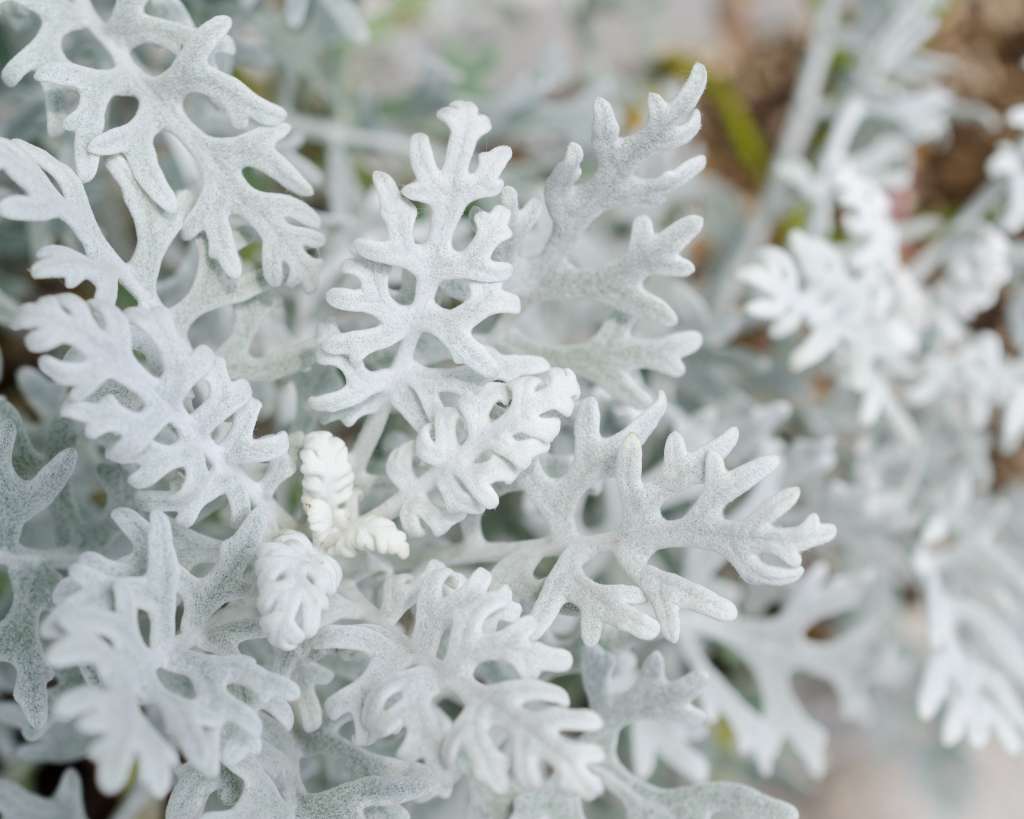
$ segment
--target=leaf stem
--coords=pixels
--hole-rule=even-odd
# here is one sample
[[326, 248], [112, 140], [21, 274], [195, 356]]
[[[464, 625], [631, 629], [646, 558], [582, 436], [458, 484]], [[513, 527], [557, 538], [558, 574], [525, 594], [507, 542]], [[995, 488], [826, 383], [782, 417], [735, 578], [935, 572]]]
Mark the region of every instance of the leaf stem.
[[354, 471], [357, 476], [365, 474], [367, 466], [372, 455], [382, 437], [391, 413], [391, 405], [385, 405], [374, 412], [361, 426], [350, 452], [350, 462]]
[[736, 269], [749, 258], [751, 252], [770, 238], [780, 207], [785, 197], [785, 189], [779, 169], [787, 161], [806, 152], [819, 125], [821, 109], [839, 38], [843, 0], [823, 0], [807, 39], [808, 47], [798, 77], [792, 101], [785, 116], [781, 133], [768, 170], [767, 182], [756, 202], [739, 240], [721, 267], [718, 301], [720, 306], [727, 304], [737, 291]]

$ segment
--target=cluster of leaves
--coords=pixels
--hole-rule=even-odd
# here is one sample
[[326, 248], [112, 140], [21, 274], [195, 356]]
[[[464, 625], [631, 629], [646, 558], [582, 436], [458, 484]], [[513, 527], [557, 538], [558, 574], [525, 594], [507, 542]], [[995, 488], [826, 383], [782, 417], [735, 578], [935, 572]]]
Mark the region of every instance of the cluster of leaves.
[[[944, 136], [959, 103], [940, 81], [943, 65], [923, 50], [935, 18], [926, 3], [875, 2], [848, 14], [839, 0], [823, 1], [792, 114], [762, 198], [736, 248], [707, 247], [709, 275], [695, 285], [682, 250], [700, 234], [702, 219], [677, 212], [705, 161], [692, 150], [707, 73], [697, 63], [680, 89], [648, 96], [646, 117], [623, 135], [611, 102], [596, 99], [588, 153], [573, 141], [551, 169], [504, 146], [475, 102], [456, 101], [439, 109], [446, 145], [417, 132], [402, 160], [384, 128], [361, 126], [299, 47], [272, 66], [282, 108], [240, 81], [268, 68], [253, 42], [364, 41], [371, 30], [349, 0], [240, 5], [238, 52], [229, 20], [196, 3], [117, 0], [102, 14], [87, 0], [9, 0], [38, 21], [1, 76], [50, 129], [0, 136], [0, 217], [26, 225], [33, 281], [62, 281], [68, 291], [0, 306], [0, 321], [40, 358], [14, 375], [22, 408], [0, 401], [0, 669], [3, 763], [92, 763], [99, 791], [119, 798], [122, 819], [161, 799], [169, 816], [302, 818], [453, 815], [510, 819], [583, 819], [620, 806], [628, 818], [794, 817], [794, 808], [743, 785], [713, 781], [707, 723], [727, 723], [736, 754], [767, 778], [789, 751], [813, 777], [826, 772], [828, 731], [797, 678], [810, 675], [833, 689], [844, 718], [866, 717], [906, 583], [921, 585], [930, 631], [919, 706], [928, 719], [945, 708], [943, 739], [1022, 745], [1024, 672], [1019, 666], [1021, 580], [1012, 500], [996, 490], [988, 451], [1016, 452], [1024, 435], [1024, 368], [978, 316], [1002, 301], [1024, 306], [1011, 287], [1024, 215], [1024, 140], [1008, 136], [990, 157], [984, 188], [951, 218], [896, 219], [891, 201], [910, 180], [915, 146]], [[76, 771], [48, 799], [0, 781], [2, 819], [85, 815]], [[753, 253], [799, 203], [807, 218], [783, 243]], [[368, 146], [375, 164], [372, 193], [360, 188], [356, 154]], [[835, 568], [816, 556], [838, 533], [812, 509], [841, 524]], [[745, 344], [753, 321], [768, 321], [773, 346]], [[557, 120], [566, 101], [555, 95], [534, 105]], [[113, 127], [125, 98], [135, 110]]]
[[[941, 5], [922, 0], [864, 16], [855, 27], [839, 18], [833, 24], [838, 43], [849, 37], [858, 46], [854, 66], [834, 72], [821, 94], [836, 111], [812, 144], [778, 162], [780, 184], [789, 186], [788, 204], [803, 203], [807, 222], [739, 268], [738, 277], [751, 288], [745, 309], [754, 320], [767, 322], [770, 337], [796, 341], [785, 357], [791, 370], [834, 382], [834, 389], [807, 403], [807, 412], [825, 412], [833, 432], [850, 436], [850, 469], [831, 489], [838, 524], [858, 513], [849, 503], [878, 511], [869, 528], [849, 531], [844, 550], [862, 565], [881, 555], [876, 547], [889, 543], [887, 583], [895, 608], [911, 583], [923, 597], [929, 633], [919, 683], [919, 715], [928, 720], [942, 713], [941, 740], [951, 746], [966, 738], [978, 746], [994, 736], [1011, 752], [1021, 748], [1021, 680], [1018, 660], [1020, 613], [1012, 610], [1018, 591], [994, 592], [1018, 583], [1021, 553], [1012, 536], [1014, 481], [998, 481], [990, 453], [1012, 457], [1024, 442], [1024, 364], [1019, 357], [1021, 243], [1024, 215], [1020, 209], [1022, 142], [1020, 106], [999, 113], [957, 98], [944, 84], [950, 64], [925, 47], [940, 25]], [[917, 147], [951, 138], [954, 119], [974, 119], [976, 127], [1004, 132], [986, 161], [978, 188], [953, 213], [912, 212], [902, 203], [913, 195]], [[964, 598], [988, 587], [983, 610]]]

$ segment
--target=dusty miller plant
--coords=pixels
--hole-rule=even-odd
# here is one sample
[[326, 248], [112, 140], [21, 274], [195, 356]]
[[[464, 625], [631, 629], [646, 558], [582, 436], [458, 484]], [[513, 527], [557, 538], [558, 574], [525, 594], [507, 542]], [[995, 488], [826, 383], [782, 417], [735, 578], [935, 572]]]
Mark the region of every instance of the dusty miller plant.
[[[941, 83], [946, 65], [924, 49], [938, 19], [931, 3], [822, 3], [767, 186], [729, 248], [709, 242], [708, 273], [694, 285], [684, 250], [701, 233], [702, 219], [680, 211], [705, 164], [694, 147], [707, 73], [698, 63], [678, 88], [649, 95], [643, 119], [625, 130], [611, 102], [595, 99], [588, 144], [572, 143], [544, 169], [523, 159], [518, 189], [504, 180], [518, 162], [477, 104], [459, 100], [439, 108], [440, 139], [353, 125], [351, 108], [317, 74], [316, 53], [280, 43], [365, 41], [371, 30], [349, 0], [231, 5], [245, 37], [204, 5], [136, 0], [11, 0], [3, 7], [23, 46], [2, 67], [12, 101], [30, 113], [0, 141], [0, 217], [25, 226], [36, 289], [14, 285], [0, 304], [0, 319], [39, 360], [14, 372], [19, 403], [0, 402], [0, 562], [5, 580], [0, 636], [2, 759], [10, 767], [90, 761], [99, 792], [116, 798], [121, 819], [158, 800], [171, 818], [468, 816], [555, 819], [604, 816], [616, 802], [629, 818], [795, 817], [789, 804], [713, 776], [709, 725], [727, 725], [732, 752], [767, 778], [787, 752], [813, 777], [827, 770], [828, 725], [814, 715], [800, 675], [826, 683], [847, 719], [867, 717], [876, 685], [909, 683], [900, 629], [909, 586], [923, 599], [927, 631], [918, 674], [921, 717], [941, 717], [944, 742], [997, 740], [1018, 751], [1024, 731], [1019, 503], [994, 480], [988, 450], [1013, 454], [1024, 436], [1024, 369], [1014, 354], [1024, 323], [1008, 314], [1008, 336], [977, 326], [977, 316], [1004, 301], [1010, 314], [1024, 306], [1014, 285], [1024, 213], [1024, 117], [1013, 108], [980, 190], [953, 216], [894, 217], [892, 197], [910, 183], [916, 146], [943, 138], [954, 116], [998, 117], [959, 100]], [[2, 818], [86, 817], [79, 772], [70, 766], [50, 797], [0, 781]], [[282, 50], [275, 105], [239, 79], [265, 64], [259, 41]], [[367, 197], [354, 170], [357, 148], [382, 161]], [[796, 205], [804, 222], [769, 246]], [[748, 343], [764, 322], [770, 345]]]

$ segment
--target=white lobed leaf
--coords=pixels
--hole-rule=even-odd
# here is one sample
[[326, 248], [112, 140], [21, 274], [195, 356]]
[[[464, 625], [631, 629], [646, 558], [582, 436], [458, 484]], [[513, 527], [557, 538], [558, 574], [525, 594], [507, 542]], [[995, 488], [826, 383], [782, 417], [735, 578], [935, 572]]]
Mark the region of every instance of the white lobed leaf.
[[23, 529], [28, 522], [52, 505], [71, 477], [77, 458], [74, 450], [66, 449], [44, 464], [27, 480], [14, 469], [14, 452], [18, 427], [10, 418], [0, 418], [0, 563], [10, 587], [10, 603], [0, 619], [0, 662], [10, 664], [14, 671], [13, 698], [22, 711], [29, 728], [39, 730], [46, 724], [48, 709], [47, 685], [55, 675], [43, 655], [43, 647], [38, 631], [39, 620], [50, 607], [53, 590], [60, 577], [59, 571], [72, 559], [72, 555], [60, 547], [44, 549], [26, 547], [22, 542]]
[[378, 516], [366, 515], [353, 520], [344, 530], [336, 548], [343, 557], [352, 557], [361, 552], [370, 552], [383, 555], [394, 555], [402, 559], [409, 558], [409, 544], [405, 533], [390, 519]]
[[[747, 613], [728, 625], [695, 615], [684, 615], [678, 648], [685, 665], [706, 674], [708, 680], [699, 701], [713, 719], [722, 718], [729, 726], [740, 754], [752, 758], [761, 776], [771, 776], [787, 743], [812, 777], [823, 777], [828, 767], [828, 728], [810, 712], [797, 693], [796, 676], [805, 675], [826, 683], [835, 694], [843, 719], [864, 720], [870, 711], [871, 664], [878, 661], [881, 611], [862, 613], [873, 577], [867, 573], [831, 576], [824, 563], [818, 562], [784, 596], [777, 614]], [[711, 648], [726, 650], [750, 671], [753, 691], [745, 691], [715, 664]], [[808, 633], [821, 623], [833, 623], [841, 618], [854, 621], [829, 628], [835, 632], [812, 638]]]
[[354, 474], [349, 459], [348, 449], [344, 441], [326, 431], [315, 431], [305, 436], [299, 455], [299, 466], [302, 476], [302, 504], [315, 544], [322, 548], [333, 548], [339, 538], [339, 533], [348, 523], [347, 505], [353, 496]]
[[[366, 314], [376, 321], [366, 329], [325, 328], [321, 335], [319, 362], [340, 369], [347, 383], [338, 391], [313, 397], [311, 405], [321, 412], [340, 412], [343, 421], [351, 423], [381, 407], [392, 405], [417, 429], [438, 410], [443, 393], [463, 394], [480, 378], [510, 380], [519, 375], [544, 371], [548, 365], [536, 357], [503, 355], [475, 334], [476, 327], [491, 316], [519, 312], [519, 299], [501, 287], [513, 268], [495, 257], [496, 249], [510, 237], [508, 209], [500, 205], [475, 212], [472, 240], [457, 250], [454, 238], [468, 206], [502, 192], [501, 174], [512, 153], [504, 145], [476, 155], [476, 144], [490, 129], [490, 120], [471, 103], [456, 102], [438, 112], [450, 133], [444, 160], [439, 166], [425, 134], [414, 135], [409, 153], [416, 178], [400, 191], [391, 176], [378, 172], [373, 178], [388, 235], [385, 240], [360, 239], [356, 243], [357, 257], [346, 264], [345, 272], [359, 283], [357, 287], [337, 287], [328, 292], [327, 301], [344, 314]], [[393, 288], [389, 281], [392, 267], [410, 272], [415, 283], [411, 292]], [[410, 202], [422, 203], [430, 212], [430, 227], [425, 239], [416, 236], [417, 210]], [[387, 351], [388, 365], [368, 367], [367, 359]]]
[[[182, 4], [174, 3], [156, 11], [144, 0], [117, 0], [108, 18], [97, 14], [89, 0], [18, 0], [20, 4], [39, 16], [40, 26], [33, 39], [4, 66], [2, 80], [13, 86], [29, 74], [47, 87], [68, 88], [77, 94], [77, 105], [62, 117], [63, 128], [74, 133], [75, 163], [79, 174], [85, 182], [95, 177], [101, 157], [123, 157], [143, 192], [164, 211], [173, 212], [181, 206], [157, 157], [156, 139], [170, 135], [186, 149], [194, 166], [196, 195], [189, 203], [181, 225], [181, 236], [188, 241], [205, 234], [212, 260], [231, 278], [238, 278], [243, 269], [231, 221], [236, 216], [261, 238], [264, 277], [272, 285], [312, 282], [319, 260], [311, 253], [324, 242], [315, 211], [292, 194], [262, 191], [250, 184], [242, 172], [253, 167], [295, 195], [311, 195], [312, 188], [276, 147], [288, 132], [284, 109], [260, 97], [214, 62], [215, 55], [234, 51], [228, 35], [231, 18], [217, 15], [196, 28]], [[86, 32], [112, 56], [110, 68], [94, 68], [71, 60], [60, 45], [70, 33]], [[239, 133], [223, 137], [197, 126], [186, 111], [185, 100], [192, 93], [211, 101]], [[137, 63], [130, 52], [148, 43], [174, 54], [170, 66], [154, 75]], [[138, 106], [129, 122], [107, 129], [107, 106], [118, 96], [132, 97]]]
[[293, 531], [284, 531], [271, 540], [260, 545], [255, 562], [258, 595], [257, 604], [260, 615], [260, 625], [270, 644], [284, 651], [291, 651], [304, 641], [315, 636], [321, 625], [323, 612], [327, 609], [330, 595], [336, 592], [342, 578], [341, 568], [334, 560], [316, 549], [304, 534]]
[[172, 315], [164, 308], [132, 308], [122, 311], [112, 305], [86, 301], [70, 293], [43, 298], [20, 309], [16, 326], [27, 331], [26, 346], [38, 353], [69, 347], [62, 359], [49, 354], [40, 360], [40, 368], [57, 383], [69, 388], [61, 414], [83, 424], [87, 437], [104, 440], [108, 459], [134, 468], [128, 479], [147, 508], [174, 512], [180, 524], [191, 525], [209, 503], [224, 497], [234, 520], [239, 520], [252, 508], [269, 503], [277, 486], [291, 471], [285, 434], [253, 438], [253, 430], [260, 407], [247, 382], [230, 379], [223, 361], [205, 346], [194, 348], [174, 328]]
[[[564, 790], [593, 798], [602, 786], [590, 767], [603, 756], [584, 736], [601, 724], [588, 709], [570, 708], [565, 690], [539, 678], [543, 672], [567, 671], [573, 661], [568, 652], [536, 641], [531, 617], [523, 617], [508, 588], [492, 586], [489, 573], [480, 568], [467, 578], [433, 561], [419, 577], [397, 576], [389, 579], [380, 594], [381, 604], [372, 622], [339, 622], [325, 627], [313, 642], [319, 650], [356, 652], [369, 658], [364, 670], [325, 701], [328, 716], [352, 723], [355, 742], [364, 746], [401, 733], [398, 757], [465, 771], [501, 794], [518, 788], [540, 788], [549, 780]], [[508, 665], [517, 675], [488, 682], [483, 668], [494, 660]], [[462, 705], [454, 719], [441, 705], [446, 697]], [[402, 622], [410, 612], [415, 619], [408, 631]]]
[[915, 568], [924, 589], [930, 649], [918, 690], [917, 711], [923, 720], [940, 720], [940, 740], [946, 747], [965, 742], [978, 749], [995, 739], [1010, 753], [1020, 753], [1024, 746], [1024, 664], [1018, 623], [1024, 591], [1024, 566], [1020, 559], [1018, 543], [1006, 523], [1010, 512], [1005, 502], [988, 502], [967, 510], [956, 520], [951, 536], [952, 544], [921, 544], [915, 556]]
[[[606, 749], [606, 758], [597, 770], [608, 791], [622, 803], [627, 819], [712, 819], [723, 814], [740, 819], [796, 819], [797, 812], [790, 804], [763, 795], [749, 787], [731, 783], [706, 783], [676, 787], [657, 786], [636, 775], [623, 764], [617, 753], [621, 732], [641, 719], [652, 718], [684, 729], [704, 722], [704, 715], [690, 703], [706, 682], [702, 674], [694, 672], [675, 680], [667, 680], [663, 657], [657, 653], [649, 655], [636, 678], [624, 684], [616, 678], [615, 658], [600, 649], [588, 649], [583, 661], [583, 681], [588, 700], [602, 717], [604, 724], [596, 739]], [[551, 815], [542, 814], [543, 819], [556, 819]]]
[[10, 780], [0, 780], [0, 819], [88, 819], [81, 778], [76, 769], [67, 767], [62, 773], [56, 789], [52, 795], [45, 797], [35, 794]]
[[417, 537], [428, 528], [436, 535], [442, 534], [469, 514], [478, 514], [498, 505], [497, 484], [510, 485], [541, 454], [547, 452], [562, 425], [559, 416], [570, 417], [580, 392], [575, 375], [570, 370], [554, 369], [540, 376], [522, 376], [508, 383], [492, 382], [461, 398], [455, 407], [441, 407], [431, 421], [420, 429], [416, 439], [396, 449], [388, 459], [387, 474], [397, 488], [401, 502], [401, 522], [407, 532]]
[[[700, 113], [695, 109], [706, 84], [706, 70], [697, 63], [677, 95], [670, 102], [653, 93], [648, 98], [648, 122], [624, 138], [609, 102], [598, 97], [593, 108], [592, 142], [596, 168], [584, 178], [582, 148], [574, 142], [546, 180], [543, 201], [551, 225], [538, 253], [525, 252], [524, 236], [538, 220], [534, 201], [519, 209], [516, 192], [506, 190], [501, 200], [510, 210], [518, 233], [507, 251], [516, 271], [507, 285], [527, 306], [557, 304], [576, 311], [581, 303], [591, 306], [594, 317], [573, 323], [590, 328], [584, 340], [570, 339], [562, 329], [538, 318], [534, 327], [507, 331], [506, 342], [514, 350], [543, 357], [553, 365], [568, 367], [621, 400], [640, 408], [654, 399], [644, 383], [643, 370], [679, 377], [685, 371], [680, 360], [700, 347], [699, 332], [651, 333], [652, 329], [670, 328], [679, 322], [674, 306], [658, 293], [685, 294], [673, 299], [700, 303], [702, 298], [680, 280], [692, 274], [695, 266], [680, 254], [702, 229], [701, 217], [685, 215], [658, 232], [647, 214], [634, 217], [626, 252], [606, 263], [579, 252], [595, 220], [622, 207], [657, 206], [704, 168], [704, 156], [696, 156], [652, 177], [643, 175], [645, 163], [654, 157], [680, 148], [690, 142], [700, 128]], [[647, 286], [654, 277], [671, 279], [673, 287], [655, 291]]]
[[169, 792], [180, 755], [208, 776], [216, 775], [222, 761], [236, 761], [260, 749], [261, 710], [290, 725], [292, 715], [286, 701], [299, 696], [294, 683], [259, 666], [253, 658], [219, 644], [212, 620], [214, 613], [253, 590], [244, 570], [252, 560], [265, 524], [255, 512], [229, 541], [223, 543], [214, 567], [198, 578], [179, 565], [169, 519], [155, 512], [148, 521], [123, 509], [116, 518], [134, 550], [119, 562], [89, 552], [76, 562], [57, 594], [57, 604], [42, 627], [49, 641], [46, 658], [55, 669], [87, 667], [91, 674], [59, 696], [55, 711], [61, 719], [74, 722], [90, 739], [87, 753], [97, 767], [97, 784], [103, 793], [117, 793], [126, 783], [136, 765], [141, 784], [158, 797]]
[[[532, 610], [541, 633], [549, 628], [568, 603], [578, 612], [583, 643], [594, 646], [610, 626], [649, 641], [660, 633], [673, 643], [680, 638], [680, 610], [692, 610], [717, 619], [732, 619], [737, 613], [732, 603], [708, 588], [655, 565], [650, 559], [661, 550], [681, 548], [711, 549], [729, 561], [745, 582], [777, 585], [793, 582], [802, 574], [801, 552], [833, 539], [836, 530], [812, 514], [797, 526], [780, 526], [776, 521], [793, 507], [800, 493], [786, 490], [752, 508], [726, 515], [725, 510], [777, 468], [777, 458], [762, 457], [728, 470], [723, 459], [734, 449], [738, 434], [732, 429], [691, 453], [677, 432], [668, 436], [659, 470], [644, 474], [641, 445], [657, 426], [665, 409], [663, 397], [618, 433], [606, 437], [600, 433], [600, 414], [595, 399], [584, 399], [577, 411], [573, 430], [575, 453], [568, 465], [552, 475], [539, 461], [520, 480], [544, 532], [510, 547], [494, 568], [496, 577], [511, 583], [521, 597], [537, 598]], [[608, 518], [591, 529], [580, 512], [586, 497], [602, 491], [609, 496]], [[601, 556], [613, 558], [629, 582], [602, 582], [588, 572]], [[691, 502], [681, 517], [666, 517], [665, 508], [688, 496]], [[543, 580], [536, 578], [537, 565], [547, 557], [555, 562]]]

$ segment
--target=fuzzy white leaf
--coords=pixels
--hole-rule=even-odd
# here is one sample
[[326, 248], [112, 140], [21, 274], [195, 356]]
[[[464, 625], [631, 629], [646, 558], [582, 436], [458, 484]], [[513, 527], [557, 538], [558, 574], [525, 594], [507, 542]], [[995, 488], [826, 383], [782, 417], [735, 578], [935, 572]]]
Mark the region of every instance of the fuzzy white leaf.
[[571, 416], [580, 391], [575, 376], [569, 370], [553, 369], [541, 376], [523, 376], [508, 383], [493, 382], [462, 398], [454, 408], [440, 408], [430, 423], [421, 428], [415, 442], [409, 442], [391, 453], [386, 472], [399, 491], [402, 524], [406, 531], [417, 537], [428, 528], [435, 534], [442, 534], [466, 516], [497, 507], [496, 484], [510, 485], [540, 455], [548, 450], [561, 427], [560, 416]]
[[[346, 265], [346, 272], [358, 281], [358, 287], [339, 287], [328, 292], [328, 303], [344, 313], [370, 315], [377, 323], [368, 329], [325, 329], [320, 340], [320, 362], [340, 369], [347, 382], [341, 390], [312, 398], [313, 407], [323, 412], [339, 412], [347, 424], [383, 406], [393, 405], [417, 429], [438, 410], [442, 393], [465, 394], [474, 380], [514, 377], [547, 369], [545, 361], [534, 357], [503, 355], [475, 335], [476, 326], [491, 316], [519, 312], [519, 299], [501, 287], [512, 271], [510, 264], [495, 259], [495, 250], [510, 237], [508, 210], [501, 205], [474, 215], [475, 232], [468, 244], [457, 250], [454, 241], [464, 213], [473, 202], [497, 195], [503, 189], [500, 175], [512, 153], [504, 145], [476, 155], [476, 144], [490, 129], [490, 121], [469, 102], [455, 102], [437, 115], [451, 130], [444, 160], [439, 167], [428, 139], [423, 133], [413, 137], [410, 153], [415, 179], [400, 191], [388, 174], [375, 173], [374, 181], [388, 235], [386, 240], [357, 240], [358, 257]], [[393, 266], [408, 271], [416, 282], [413, 291], [394, 290], [389, 282]], [[431, 215], [429, 232], [423, 241], [416, 236], [417, 210], [410, 202], [425, 204]], [[393, 349], [388, 366], [367, 367], [367, 357]], [[428, 337], [441, 345], [431, 350]]]
[[255, 567], [257, 579], [260, 625], [270, 644], [284, 651], [292, 651], [302, 642], [315, 636], [319, 629], [331, 595], [337, 590], [342, 578], [341, 568], [334, 560], [316, 549], [304, 534], [287, 530], [278, 535], [274, 540], [261, 544], [257, 553]]
[[[602, 788], [591, 768], [603, 755], [583, 738], [568, 735], [595, 730], [601, 722], [590, 710], [571, 708], [564, 689], [538, 678], [543, 671], [564, 671], [572, 665], [569, 653], [533, 639], [534, 624], [512, 600], [508, 588], [491, 588], [491, 576], [482, 568], [466, 578], [435, 562], [416, 580], [404, 575], [392, 578], [381, 592], [382, 603], [374, 622], [327, 625], [314, 641], [318, 649], [354, 651], [368, 656], [369, 664], [356, 678], [326, 699], [326, 711], [333, 718], [352, 722], [356, 743], [368, 745], [388, 736], [403, 734], [397, 755], [408, 760], [423, 760], [448, 768], [464, 768], [499, 793], [514, 788], [540, 788], [549, 779], [565, 790], [593, 797]], [[497, 659], [514, 669], [518, 676], [487, 684], [476, 674], [481, 665]], [[461, 712], [452, 719], [440, 705], [447, 696], [462, 704]], [[415, 613], [410, 632], [402, 624], [405, 614]]]
[[[243, 270], [231, 223], [233, 215], [243, 220], [262, 240], [263, 272], [270, 284], [309, 282], [316, 273], [318, 260], [309, 252], [323, 244], [316, 212], [292, 195], [262, 191], [250, 185], [242, 171], [253, 167], [293, 193], [309, 196], [313, 190], [276, 147], [288, 132], [283, 109], [256, 95], [244, 83], [217, 67], [212, 57], [234, 49], [227, 35], [232, 20], [218, 15], [196, 28], [182, 5], [173, 2], [158, 15], [144, 0], [117, 0], [108, 19], [96, 13], [90, 0], [25, 0], [22, 4], [41, 18], [34, 38], [3, 67], [2, 80], [12, 86], [29, 74], [49, 87], [71, 88], [78, 96], [77, 106], [63, 117], [63, 128], [74, 133], [76, 168], [84, 181], [95, 176], [102, 156], [123, 156], [145, 194], [168, 213], [179, 208], [176, 196], [157, 158], [156, 139], [168, 134], [184, 146], [196, 167], [197, 193], [184, 217], [180, 232], [187, 241], [204, 233], [213, 258], [227, 275], [237, 279]], [[70, 60], [60, 45], [69, 34], [87, 32], [110, 54], [120, 55], [110, 68], [95, 68]], [[224, 137], [198, 127], [185, 110], [185, 100], [192, 93], [212, 101], [240, 134]], [[148, 43], [171, 52], [175, 58], [166, 70], [152, 75], [129, 56], [132, 50]], [[129, 122], [109, 129], [105, 126], [108, 106], [118, 96], [133, 97], [139, 105]]]
[[[90, 676], [58, 697], [56, 712], [63, 719], [74, 722], [91, 739], [88, 754], [97, 766], [97, 783], [102, 792], [112, 794], [123, 788], [137, 764], [140, 782], [157, 797], [169, 792], [180, 754], [210, 777], [218, 772], [222, 760], [236, 761], [260, 749], [260, 710], [289, 725], [292, 717], [287, 701], [299, 695], [294, 683], [259, 666], [254, 659], [220, 642], [212, 616], [230, 602], [253, 592], [244, 570], [253, 559], [264, 524], [257, 513], [250, 516], [232, 539], [224, 543], [214, 567], [198, 578], [178, 564], [169, 519], [157, 512], [147, 521], [124, 509], [116, 519], [133, 545], [133, 552], [118, 562], [90, 552], [75, 563], [57, 595], [58, 602], [42, 628], [50, 641], [46, 659], [56, 668], [88, 667]], [[178, 617], [179, 598], [184, 608]]]
[[[88, 437], [108, 441], [105, 450], [111, 461], [135, 467], [128, 479], [148, 508], [174, 512], [181, 523], [191, 525], [209, 503], [225, 497], [233, 519], [238, 520], [254, 507], [269, 503], [278, 484], [292, 471], [284, 433], [254, 439], [253, 430], [260, 407], [247, 382], [230, 380], [224, 362], [207, 347], [192, 348], [177, 332], [170, 312], [162, 308], [121, 310], [67, 293], [42, 299], [21, 309], [17, 319], [18, 327], [27, 330], [26, 345], [36, 353], [70, 347], [65, 357], [43, 356], [39, 367], [57, 383], [70, 388], [61, 414], [83, 424]], [[117, 389], [103, 388], [112, 381]]]

